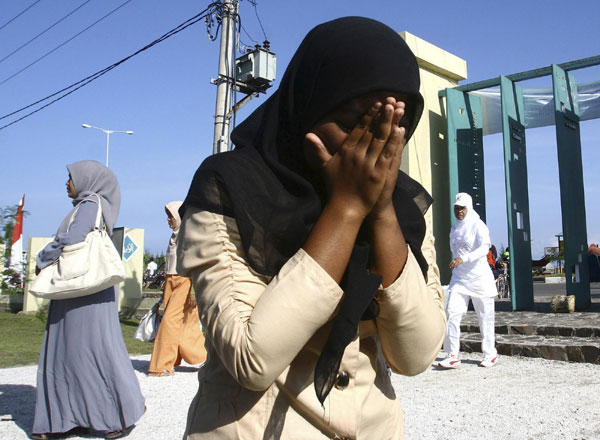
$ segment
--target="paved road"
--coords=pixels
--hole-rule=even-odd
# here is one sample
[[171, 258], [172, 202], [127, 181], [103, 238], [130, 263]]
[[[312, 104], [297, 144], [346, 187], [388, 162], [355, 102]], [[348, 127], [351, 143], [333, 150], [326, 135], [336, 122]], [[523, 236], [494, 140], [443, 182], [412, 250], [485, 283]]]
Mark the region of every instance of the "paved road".
[[[539, 299], [551, 297], [557, 294], [564, 294], [566, 290], [566, 284], [564, 283], [553, 284], [540, 282], [533, 282], [534, 292], [534, 298]], [[590, 283], [590, 287], [592, 298], [596, 298], [600, 299], [600, 283]]]

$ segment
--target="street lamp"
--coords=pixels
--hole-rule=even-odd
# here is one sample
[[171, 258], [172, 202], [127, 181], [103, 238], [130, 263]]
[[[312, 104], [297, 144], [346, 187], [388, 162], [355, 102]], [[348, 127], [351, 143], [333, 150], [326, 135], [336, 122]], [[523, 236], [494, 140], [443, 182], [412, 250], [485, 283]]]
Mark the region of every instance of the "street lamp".
[[99, 130], [105, 133], [106, 133], [106, 160], [105, 164], [107, 168], [108, 166], [109, 148], [109, 137], [111, 133], [124, 133], [130, 135], [131, 135], [135, 132], [129, 130], [127, 131], [111, 130], [105, 129], [98, 127], [93, 126], [84, 123], [82, 126], [84, 128], [91, 128]]

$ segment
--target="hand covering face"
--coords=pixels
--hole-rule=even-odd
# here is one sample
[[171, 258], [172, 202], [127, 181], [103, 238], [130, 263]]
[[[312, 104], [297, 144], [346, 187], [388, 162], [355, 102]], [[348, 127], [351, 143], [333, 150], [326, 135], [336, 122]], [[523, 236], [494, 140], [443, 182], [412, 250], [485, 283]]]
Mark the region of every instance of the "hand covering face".
[[[408, 139], [414, 131], [423, 110], [423, 100], [419, 92], [420, 79], [416, 59], [406, 44], [396, 32], [378, 21], [360, 17], [346, 17], [319, 25], [306, 36], [288, 66], [277, 91], [232, 132], [236, 150], [208, 157], [197, 171], [180, 212], [182, 216], [188, 205], [235, 218], [249, 264], [259, 274], [274, 276], [286, 261], [304, 244], [326, 201], [322, 179], [306, 163], [301, 144], [306, 133], [325, 115], [352, 99], [370, 92], [385, 90], [407, 96], [407, 113], [412, 115], [406, 131]], [[374, 319], [378, 308], [373, 298], [382, 278], [367, 271], [368, 243], [360, 233], [342, 284], [345, 294], [339, 312], [333, 323], [331, 332], [315, 370], [315, 386], [318, 398], [322, 403], [333, 385], [344, 349], [356, 334], [358, 322], [368, 308], [367, 318]], [[424, 213], [433, 200], [422, 186], [400, 171], [392, 199], [405, 238], [425, 275], [428, 266], [420, 250], [425, 231]]]

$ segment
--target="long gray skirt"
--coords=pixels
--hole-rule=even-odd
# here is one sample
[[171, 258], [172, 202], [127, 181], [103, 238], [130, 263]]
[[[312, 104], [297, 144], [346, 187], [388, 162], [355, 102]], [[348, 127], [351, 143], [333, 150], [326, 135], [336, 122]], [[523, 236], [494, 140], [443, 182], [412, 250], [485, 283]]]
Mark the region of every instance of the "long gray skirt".
[[143, 415], [145, 407], [142, 394], [124, 343], [119, 321], [114, 286], [95, 294], [72, 299], [50, 301], [47, 325], [38, 366], [35, 415], [32, 433], [56, 433], [65, 432], [75, 427], [85, 427], [94, 431], [107, 432], [123, 429], [132, 425]]

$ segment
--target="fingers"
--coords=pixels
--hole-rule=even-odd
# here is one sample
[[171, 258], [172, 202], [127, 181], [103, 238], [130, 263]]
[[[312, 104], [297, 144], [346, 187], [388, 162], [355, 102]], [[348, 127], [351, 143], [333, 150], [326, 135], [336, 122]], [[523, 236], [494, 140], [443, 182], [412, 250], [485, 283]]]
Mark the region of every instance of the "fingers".
[[401, 139], [405, 134], [406, 130], [401, 128], [401, 133], [396, 130], [405, 114], [406, 104], [402, 101], [398, 101], [393, 97], [387, 97], [378, 116], [371, 123], [372, 127], [370, 131], [374, 133], [372, 139], [366, 139], [365, 135], [360, 141], [370, 141], [369, 147], [366, 154], [370, 156], [373, 162], [388, 162], [392, 158], [394, 162], [402, 160], [396, 153], [400, 147], [400, 155], [404, 146]]
[[398, 101], [393, 97], [387, 97], [384, 103], [375, 103], [363, 116], [357, 125], [353, 128], [341, 149], [350, 150], [354, 154], [364, 155], [365, 159], [375, 167], [387, 169], [393, 165], [399, 167], [401, 160], [401, 153], [404, 146], [403, 140], [406, 130], [398, 126], [404, 116], [406, 104], [402, 101]]
[[395, 103], [394, 110], [394, 117], [392, 123], [393, 126], [398, 126], [400, 123], [405, 114], [405, 103], [402, 101], [397, 101], [399, 102]]
[[[369, 131], [373, 134], [366, 152], [367, 159], [374, 163], [378, 160], [388, 142], [393, 130], [392, 122], [394, 114], [394, 106], [386, 102], [377, 118], [372, 123], [371, 129]], [[393, 152], [388, 152], [384, 158], [385, 159], [391, 159], [393, 156]]]
[[360, 144], [364, 146], [365, 142], [368, 147], [368, 142], [370, 142], [370, 128], [373, 121], [378, 114], [382, 105], [380, 102], [377, 102], [364, 114], [356, 126], [352, 130], [341, 148], [354, 148]]
[[392, 170], [398, 170], [400, 167], [402, 156], [402, 152], [405, 145], [405, 137], [406, 129], [393, 124], [391, 133], [376, 163], [376, 167], [381, 167]]
[[[386, 150], [388, 148], [393, 151], [394, 147], [395, 149], [391, 163], [389, 164], [389, 168], [397, 171], [400, 167], [402, 159], [402, 153], [406, 143], [405, 138], [406, 129], [403, 127], [398, 127], [396, 126], [393, 133], [388, 142], [389, 146], [390, 147], [386, 146]], [[385, 149], [381, 156], [386, 154]]]
[[316, 158], [320, 166], [324, 166], [332, 157], [329, 153], [327, 149], [321, 140], [316, 134], [310, 132], [305, 135], [306, 142], [313, 150], [314, 155]]

